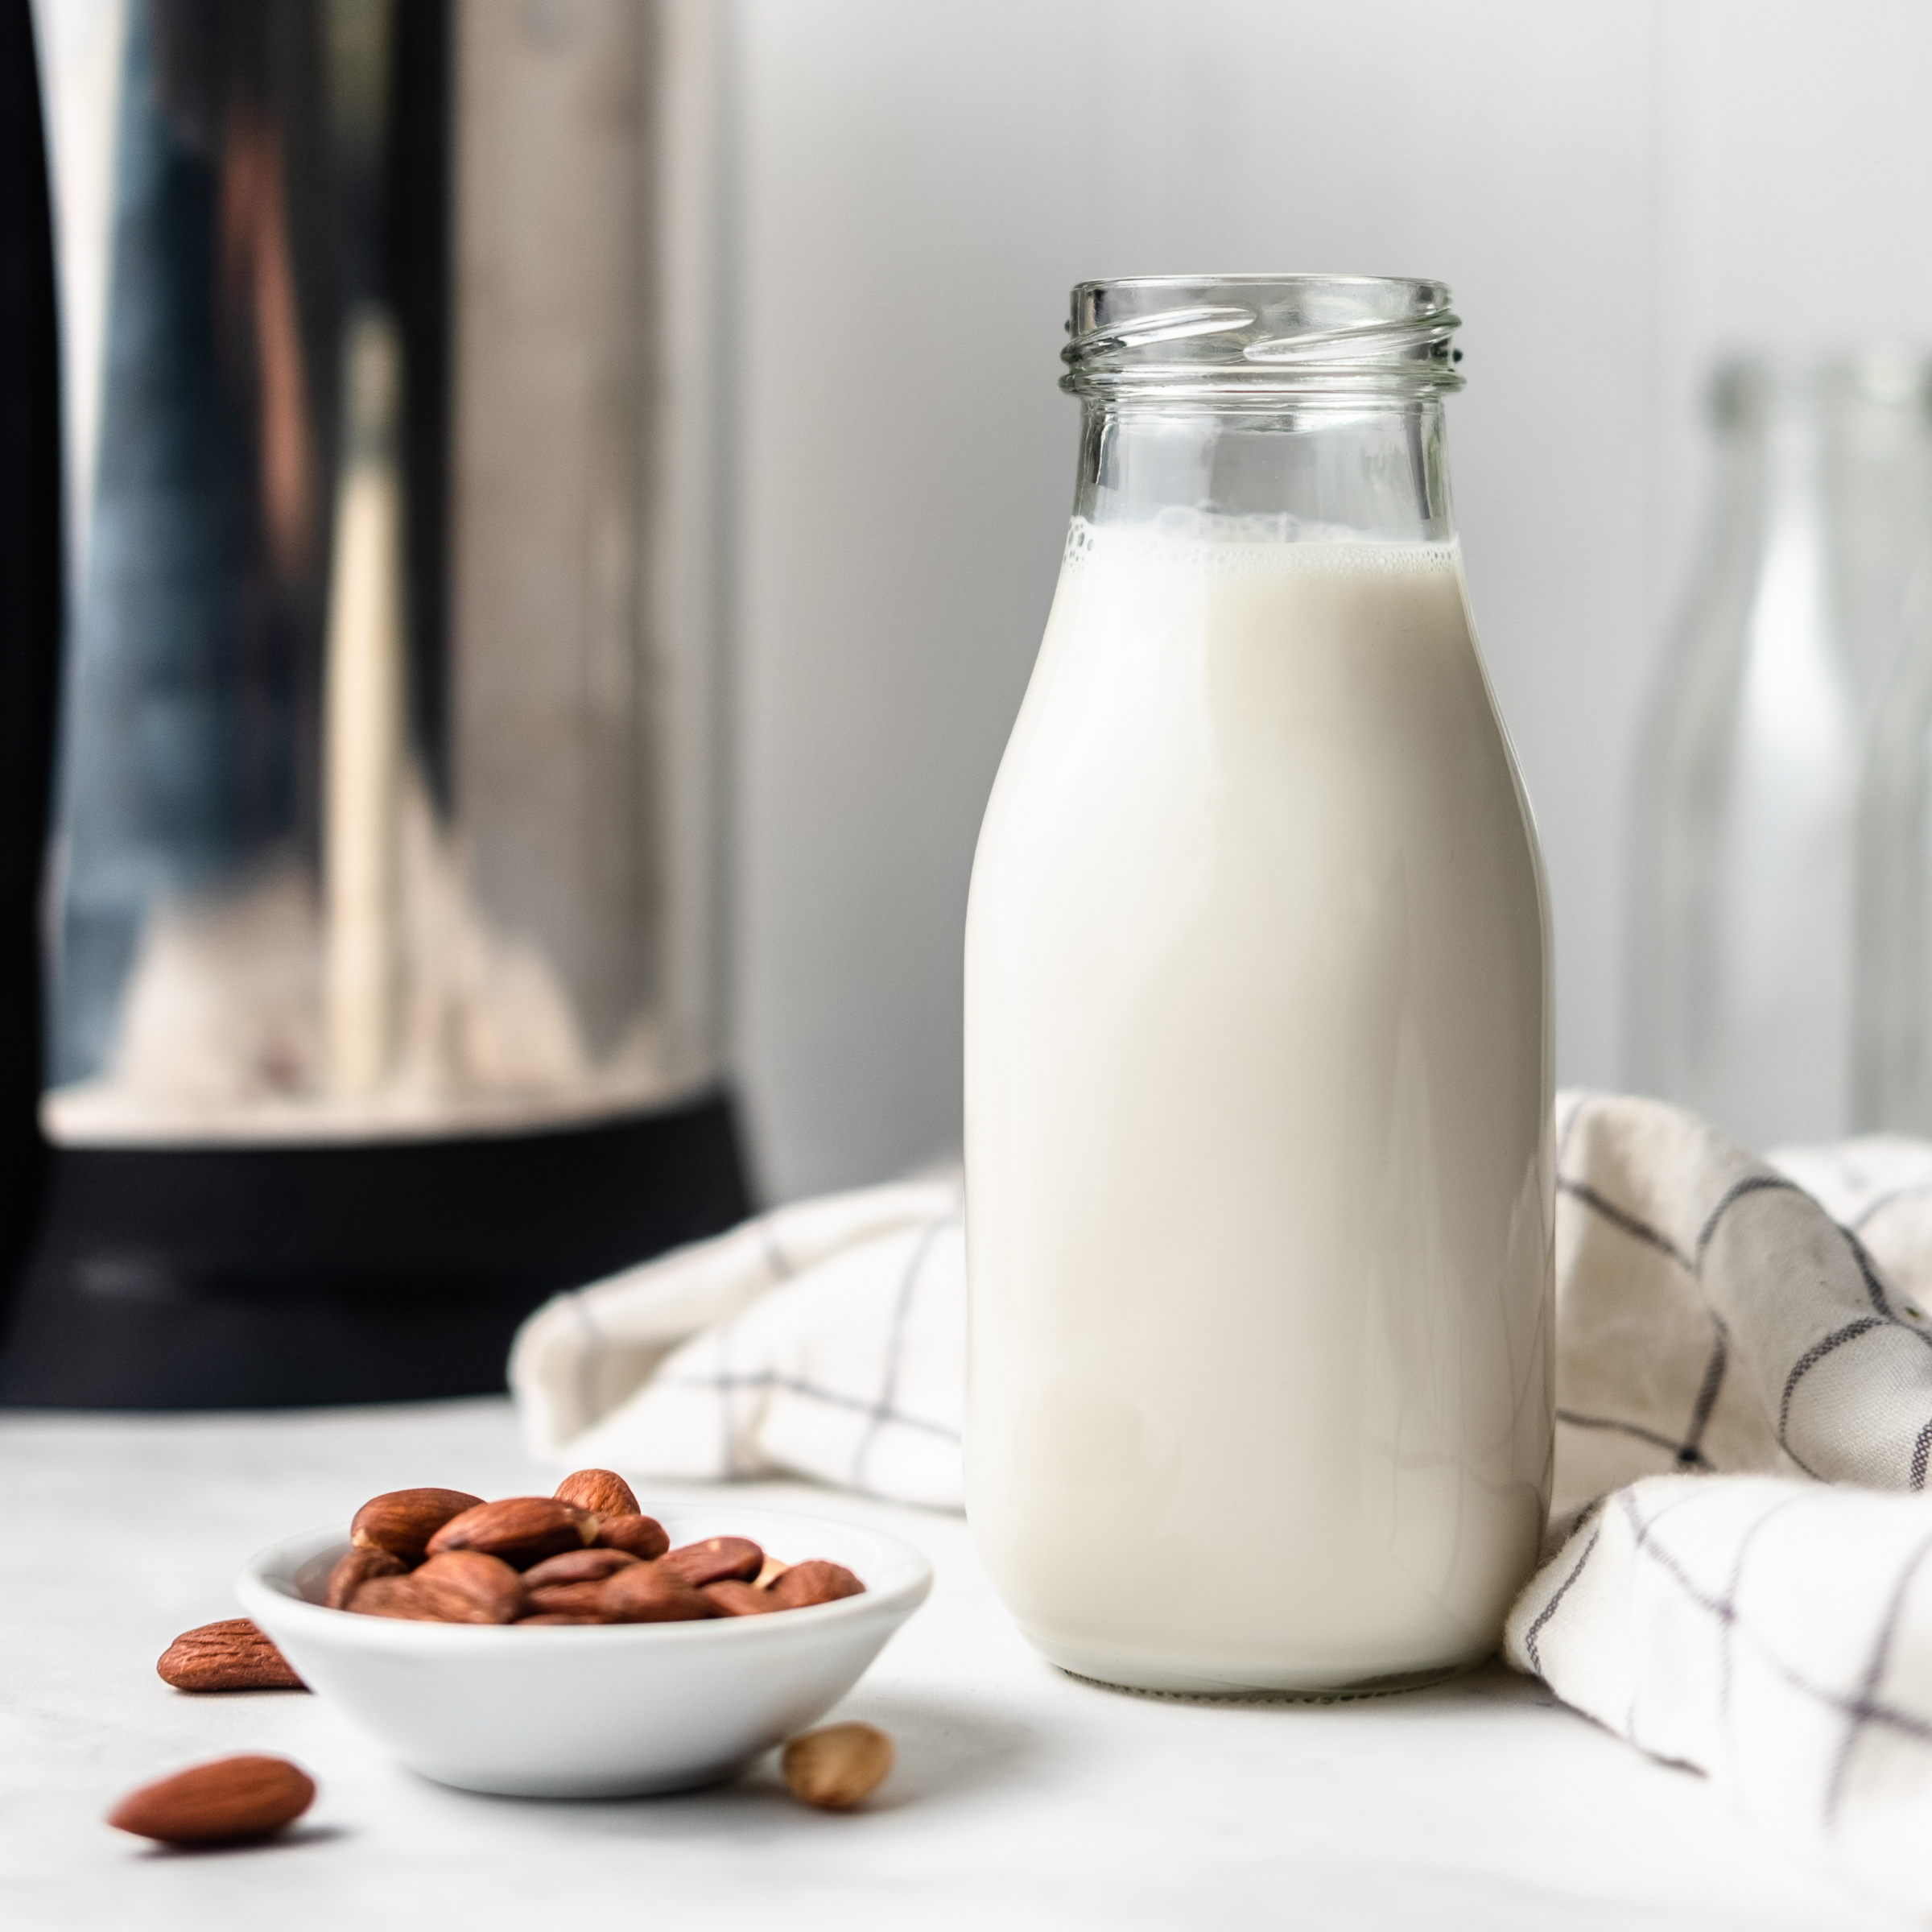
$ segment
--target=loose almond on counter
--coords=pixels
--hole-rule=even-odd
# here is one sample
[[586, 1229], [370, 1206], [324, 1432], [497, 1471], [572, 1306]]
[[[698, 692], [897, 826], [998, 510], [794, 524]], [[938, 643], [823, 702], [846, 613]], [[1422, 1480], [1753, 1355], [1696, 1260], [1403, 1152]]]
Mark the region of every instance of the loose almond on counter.
[[157, 1662], [156, 1670], [163, 1680], [177, 1689], [197, 1693], [265, 1690], [304, 1690], [308, 1688], [270, 1638], [250, 1620], [236, 1617], [193, 1629], [178, 1636]]
[[748, 1581], [758, 1575], [764, 1565], [764, 1553], [757, 1543], [740, 1537], [713, 1537], [671, 1551], [661, 1560], [696, 1587], [729, 1579]]
[[576, 1472], [564, 1478], [553, 1493], [555, 1499], [608, 1517], [639, 1514], [639, 1505], [634, 1492], [622, 1477], [606, 1469], [587, 1469]]
[[430, 1554], [466, 1549], [494, 1556], [520, 1571], [553, 1555], [588, 1545], [596, 1535], [601, 1518], [592, 1513], [555, 1498], [522, 1496], [478, 1505], [448, 1520], [428, 1540]]
[[781, 1757], [781, 1772], [791, 1794], [805, 1803], [823, 1809], [844, 1810], [857, 1804], [882, 1783], [892, 1768], [895, 1752], [890, 1739], [877, 1728], [850, 1721], [794, 1737], [785, 1747]]
[[387, 1492], [371, 1499], [357, 1511], [351, 1523], [351, 1542], [357, 1547], [383, 1549], [409, 1563], [420, 1560], [431, 1537], [452, 1519], [478, 1506], [482, 1500], [468, 1493], [434, 1488], [419, 1488]]
[[316, 1784], [300, 1768], [283, 1757], [242, 1754], [197, 1765], [137, 1790], [122, 1798], [106, 1818], [109, 1825], [134, 1835], [175, 1845], [208, 1845], [263, 1838], [285, 1827], [307, 1810], [316, 1796]]

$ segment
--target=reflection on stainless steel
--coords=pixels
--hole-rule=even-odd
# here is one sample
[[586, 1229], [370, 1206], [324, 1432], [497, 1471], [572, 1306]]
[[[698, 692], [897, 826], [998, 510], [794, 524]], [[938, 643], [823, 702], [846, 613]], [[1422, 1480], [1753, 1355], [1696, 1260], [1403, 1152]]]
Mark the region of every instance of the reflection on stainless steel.
[[49, 1133], [66, 1143], [208, 1141], [450, 1133], [605, 1114], [677, 1098], [716, 1077], [708, 478], [680, 473], [708, 401], [690, 345], [704, 279], [690, 244], [691, 122], [703, 36], [683, 1], [103, 0], [85, 47], [72, 21], [52, 60], [74, 434], [69, 459], [82, 517], [60, 758]]
[[403, 963], [398, 954], [401, 809], [405, 783], [402, 506], [394, 436], [402, 372], [398, 334], [386, 312], [374, 303], [352, 318], [345, 338], [345, 436], [335, 514], [335, 543], [324, 654], [322, 864], [326, 935], [324, 962], [324, 1091], [337, 1096], [381, 1091], [392, 1071], [394, 1019]]

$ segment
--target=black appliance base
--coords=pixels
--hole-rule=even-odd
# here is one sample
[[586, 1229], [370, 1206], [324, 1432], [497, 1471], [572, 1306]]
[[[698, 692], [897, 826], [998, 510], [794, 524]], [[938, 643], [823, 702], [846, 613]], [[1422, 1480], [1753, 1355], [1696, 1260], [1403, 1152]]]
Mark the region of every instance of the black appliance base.
[[673, 1110], [541, 1133], [369, 1146], [194, 1149], [54, 1149], [39, 1241], [20, 1286], [10, 1344], [0, 1357], [0, 1405], [159, 1410], [271, 1407], [426, 1398], [502, 1390], [510, 1336], [523, 1316], [549, 1295], [731, 1225], [749, 1210], [730, 1101], [715, 1096]]

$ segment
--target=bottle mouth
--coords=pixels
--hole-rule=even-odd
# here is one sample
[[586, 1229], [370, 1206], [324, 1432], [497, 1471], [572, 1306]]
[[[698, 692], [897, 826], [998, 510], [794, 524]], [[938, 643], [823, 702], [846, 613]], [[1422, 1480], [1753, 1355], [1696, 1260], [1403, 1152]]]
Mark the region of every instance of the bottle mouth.
[[1330, 275], [1216, 275], [1133, 278], [1081, 283], [1073, 290], [1062, 387], [1072, 393], [1113, 399], [1174, 395], [1265, 398], [1284, 395], [1406, 398], [1443, 394], [1463, 387], [1451, 338], [1459, 324], [1446, 283], [1426, 279]]

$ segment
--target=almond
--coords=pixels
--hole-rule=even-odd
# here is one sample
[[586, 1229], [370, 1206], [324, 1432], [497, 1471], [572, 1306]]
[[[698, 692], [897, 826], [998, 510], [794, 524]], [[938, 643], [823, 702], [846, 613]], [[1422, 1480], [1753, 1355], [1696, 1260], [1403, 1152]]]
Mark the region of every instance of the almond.
[[648, 1515], [636, 1514], [601, 1517], [595, 1541], [597, 1546], [623, 1550], [646, 1562], [663, 1555], [669, 1548], [669, 1537], [659, 1523]]
[[374, 1579], [359, 1588], [349, 1607], [357, 1613], [411, 1620], [497, 1624], [512, 1622], [525, 1607], [522, 1579], [507, 1563], [475, 1550], [440, 1552], [411, 1574]]
[[524, 1496], [507, 1498], [470, 1508], [441, 1525], [427, 1545], [431, 1554], [467, 1549], [493, 1556], [520, 1570], [553, 1555], [588, 1545], [596, 1536], [600, 1519], [593, 1513], [554, 1498]]
[[785, 1574], [790, 1566], [768, 1554], [758, 1574], [753, 1580], [757, 1588], [768, 1588], [781, 1576]]
[[584, 1469], [567, 1476], [553, 1492], [555, 1498], [605, 1517], [630, 1516], [640, 1513], [640, 1505], [630, 1485], [616, 1472], [602, 1469]]
[[865, 1592], [865, 1585], [852, 1572], [840, 1565], [820, 1559], [813, 1559], [790, 1567], [770, 1588], [769, 1593], [780, 1608], [791, 1609], [831, 1602]]
[[569, 1616], [593, 1621], [605, 1621], [602, 1608], [602, 1579], [553, 1583], [528, 1591], [526, 1600], [528, 1611], [533, 1614]]
[[601, 1624], [606, 1620], [601, 1616], [561, 1613], [541, 1612], [522, 1616], [516, 1620], [518, 1627], [536, 1625], [561, 1626], [587, 1626]]
[[715, 1537], [672, 1550], [662, 1560], [696, 1587], [727, 1579], [749, 1580], [758, 1575], [764, 1565], [764, 1554], [760, 1546], [748, 1539], [737, 1537]]
[[728, 1579], [702, 1587], [701, 1593], [720, 1613], [729, 1616], [749, 1616], [774, 1612], [782, 1608], [766, 1591], [742, 1581]]
[[400, 1558], [377, 1546], [353, 1547], [336, 1563], [328, 1579], [324, 1600], [325, 1608], [345, 1609], [362, 1583], [382, 1577], [402, 1574], [407, 1567]]
[[408, 1575], [375, 1579], [361, 1586], [345, 1608], [353, 1613], [406, 1620], [444, 1621], [448, 1600], [441, 1593], [418, 1586]]
[[887, 1735], [868, 1724], [852, 1722], [834, 1725], [794, 1738], [783, 1748], [781, 1770], [791, 1793], [803, 1802], [822, 1809], [847, 1809], [864, 1799], [883, 1781], [892, 1767], [895, 1751]]
[[641, 1560], [625, 1550], [594, 1546], [571, 1551], [544, 1560], [524, 1573], [524, 1584], [530, 1589], [557, 1584], [601, 1582], [605, 1577]]
[[422, 1558], [431, 1538], [450, 1520], [479, 1505], [481, 1500], [466, 1492], [423, 1487], [387, 1492], [369, 1500], [357, 1513], [351, 1524], [351, 1542], [355, 1546], [381, 1548], [411, 1563]]
[[316, 1794], [315, 1783], [300, 1768], [283, 1757], [242, 1754], [197, 1765], [137, 1790], [122, 1798], [107, 1817], [107, 1823], [122, 1831], [167, 1843], [188, 1845], [211, 1844], [265, 1837], [286, 1827], [309, 1807]]
[[157, 1671], [165, 1682], [180, 1690], [197, 1692], [307, 1688], [274, 1643], [249, 1619], [237, 1618], [218, 1621], [188, 1631], [177, 1637], [157, 1662]]
[[411, 1580], [430, 1588], [448, 1592], [470, 1605], [475, 1614], [456, 1620], [506, 1623], [514, 1620], [525, 1608], [523, 1579], [512, 1567], [498, 1558], [475, 1550], [454, 1550], [434, 1554], [412, 1575]]
[[600, 1587], [599, 1609], [605, 1620], [613, 1623], [691, 1620], [716, 1616], [716, 1609], [698, 1589], [667, 1565], [667, 1558], [651, 1563], [642, 1563], [617, 1571]]

